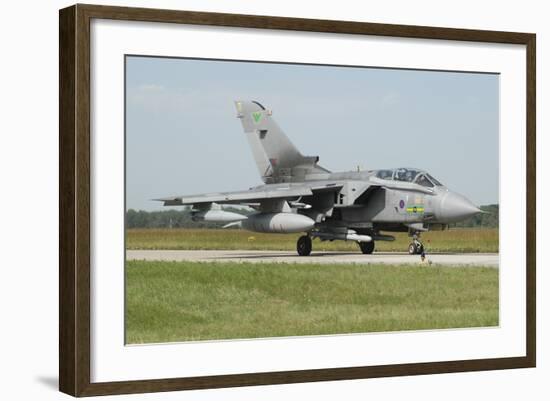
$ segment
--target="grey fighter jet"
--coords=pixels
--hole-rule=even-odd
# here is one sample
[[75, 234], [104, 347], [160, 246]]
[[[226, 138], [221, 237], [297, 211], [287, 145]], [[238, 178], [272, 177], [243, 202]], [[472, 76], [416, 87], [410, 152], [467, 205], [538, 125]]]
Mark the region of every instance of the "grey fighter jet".
[[[170, 197], [156, 200], [164, 202], [164, 206], [192, 205], [193, 219], [228, 223], [225, 227], [238, 226], [251, 231], [274, 233], [305, 233], [297, 240], [297, 253], [302, 256], [310, 255], [312, 248], [312, 239], [317, 238], [323, 241], [343, 240], [357, 242], [363, 254], [370, 254], [375, 250], [375, 241], [391, 241], [396, 239], [387, 232], [408, 232], [412, 239], [408, 250], [410, 254], [423, 253], [423, 246], [419, 239], [421, 233], [430, 230], [445, 230], [449, 223], [458, 222], [482, 211], [463, 196], [450, 190], [427, 172], [416, 168], [400, 168], [362, 171], [332, 172], [320, 166], [318, 156], [303, 156], [273, 120], [272, 112], [256, 101], [236, 101], [237, 116], [240, 120], [249, 143], [258, 169], [264, 184], [241, 191]], [[222, 210], [221, 204], [239, 204], [254, 208], [257, 212], [248, 216]]]

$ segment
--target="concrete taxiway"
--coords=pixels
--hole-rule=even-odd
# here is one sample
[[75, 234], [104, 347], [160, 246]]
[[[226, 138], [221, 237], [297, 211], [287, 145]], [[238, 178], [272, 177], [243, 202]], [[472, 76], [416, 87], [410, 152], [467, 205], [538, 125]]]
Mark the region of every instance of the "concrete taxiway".
[[[279, 263], [323, 263], [388, 264], [420, 264], [420, 256], [403, 253], [383, 252], [366, 255], [360, 253], [342, 252], [313, 252], [310, 256], [302, 257], [288, 251], [222, 250], [126, 250], [126, 260], [150, 260], [173, 261], [218, 262]], [[499, 255], [495, 253], [433, 253], [426, 256], [428, 261], [433, 265], [450, 266], [488, 266], [498, 268], [499, 264]]]

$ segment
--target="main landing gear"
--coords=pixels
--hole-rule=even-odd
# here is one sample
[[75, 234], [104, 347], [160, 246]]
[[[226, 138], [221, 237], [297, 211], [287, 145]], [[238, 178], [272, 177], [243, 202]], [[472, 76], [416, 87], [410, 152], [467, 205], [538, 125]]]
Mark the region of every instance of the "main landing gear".
[[310, 255], [312, 248], [312, 241], [310, 236], [306, 235], [300, 237], [299, 238], [297, 242], [297, 252], [299, 256], [306, 256]]
[[365, 254], [372, 254], [375, 248], [375, 243], [373, 239], [372, 241], [368, 242], [360, 242], [358, 243], [362, 253]]
[[[310, 256], [312, 249], [312, 240], [310, 235], [304, 235], [298, 238], [296, 249], [299, 256]], [[372, 254], [375, 248], [375, 243], [373, 240], [369, 242], [358, 242], [360, 249], [363, 254]]]
[[[299, 256], [310, 256], [312, 249], [312, 235], [301, 235], [297, 241], [296, 249]], [[412, 240], [408, 247], [408, 253], [411, 255], [421, 255], [424, 251], [424, 246], [420, 240], [420, 233], [416, 232], [411, 234]], [[372, 254], [375, 249], [375, 242], [373, 238], [371, 241], [357, 241], [360, 249], [363, 254]], [[313, 233], [313, 236], [317, 236], [321, 238], [322, 241], [325, 240], [345, 239], [344, 237], [340, 238], [331, 236], [327, 239], [326, 233]], [[326, 235], [323, 237], [320, 235], [322, 234]], [[346, 240], [353, 240], [350, 238]]]
[[420, 242], [419, 238], [420, 238], [419, 234], [413, 234], [413, 237], [412, 235], [413, 240], [409, 245], [408, 249], [408, 253], [411, 255], [418, 254], [422, 254], [424, 251], [424, 247], [422, 243]]

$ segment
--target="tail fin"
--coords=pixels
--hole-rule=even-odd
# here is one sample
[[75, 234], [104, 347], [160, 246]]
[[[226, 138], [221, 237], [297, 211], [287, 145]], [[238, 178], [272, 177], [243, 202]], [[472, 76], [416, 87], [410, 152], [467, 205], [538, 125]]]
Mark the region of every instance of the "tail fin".
[[251, 147], [254, 158], [263, 181], [267, 183], [274, 182], [284, 182], [302, 179], [306, 174], [327, 173], [329, 171], [317, 165], [318, 157], [303, 156], [288, 138], [271, 117], [272, 113], [258, 102], [254, 101], [234, 101], [238, 112], [237, 117], [241, 119], [244, 131]]

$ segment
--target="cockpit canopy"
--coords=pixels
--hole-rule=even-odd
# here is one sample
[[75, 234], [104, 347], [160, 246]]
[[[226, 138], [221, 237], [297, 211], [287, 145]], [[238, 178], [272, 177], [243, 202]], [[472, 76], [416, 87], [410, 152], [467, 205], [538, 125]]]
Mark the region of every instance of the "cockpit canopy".
[[378, 170], [375, 177], [386, 180], [391, 180], [408, 182], [415, 183], [422, 186], [431, 188], [435, 186], [444, 186], [439, 181], [426, 172], [418, 169], [412, 168], [399, 168], [395, 169], [383, 170]]

